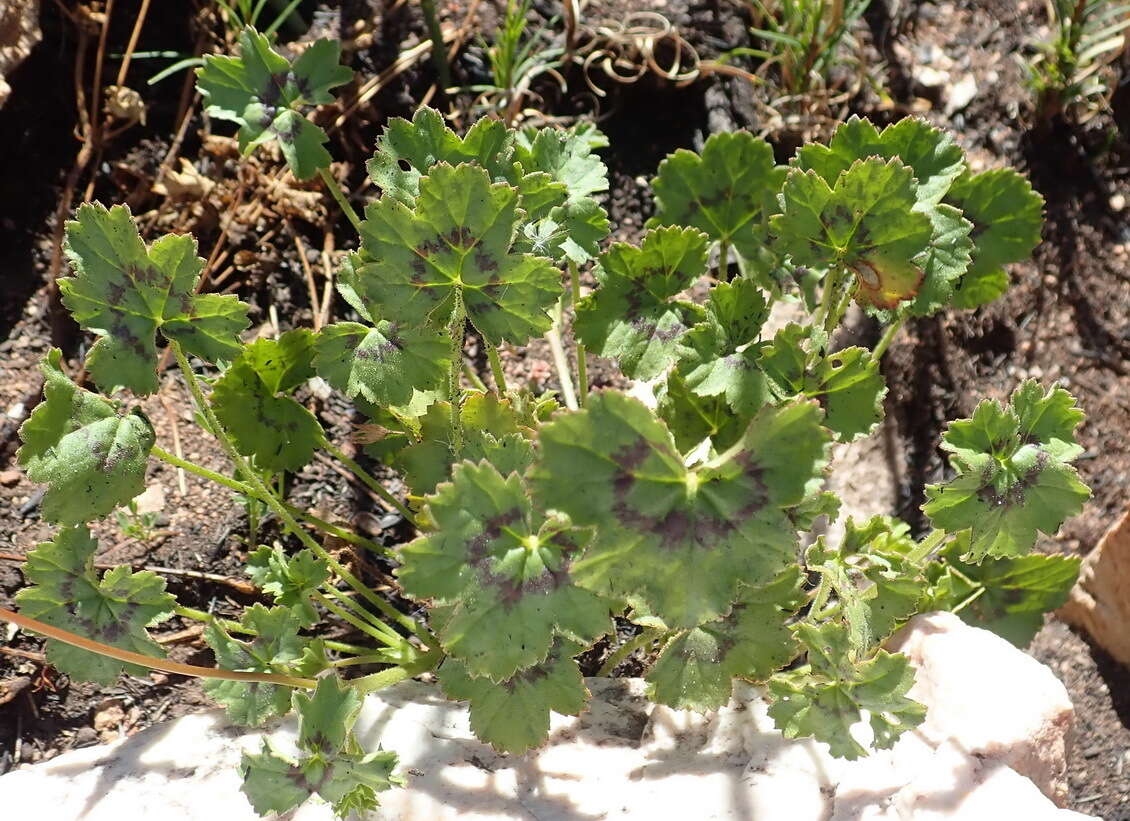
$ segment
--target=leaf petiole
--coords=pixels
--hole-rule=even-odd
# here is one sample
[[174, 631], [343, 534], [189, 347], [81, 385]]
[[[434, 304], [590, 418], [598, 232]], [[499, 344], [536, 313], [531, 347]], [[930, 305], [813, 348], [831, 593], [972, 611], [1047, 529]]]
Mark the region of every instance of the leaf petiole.
[[318, 172], [327, 189], [359, 235], [361, 231], [362, 220], [347, 199], [340, 185], [326, 167], [320, 167]]

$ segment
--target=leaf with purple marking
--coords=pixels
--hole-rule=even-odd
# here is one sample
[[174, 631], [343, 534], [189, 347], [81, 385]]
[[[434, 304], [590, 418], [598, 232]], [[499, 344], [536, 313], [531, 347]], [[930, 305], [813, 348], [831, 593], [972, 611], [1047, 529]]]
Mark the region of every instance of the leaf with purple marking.
[[1015, 557], [1029, 553], [1039, 532], [1053, 535], [1067, 517], [1078, 513], [1091, 493], [1070, 464], [1083, 450], [1075, 441], [1074, 431], [1084, 417], [1071, 396], [1060, 387], [1045, 392], [1031, 379], [1015, 390], [1007, 407], [992, 399], [979, 404], [971, 419], [952, 422], [943, 438], [942, 448], [950, 453], [950, 463], [958, 474], [949, 482], [926, 486], [927, 502], [922, 508], [935, 526], [953, 532], [972, 529], [969, 549], [961, 560], [975, 563], [984, 557]]
[[493, 183], [485, 170], [466, 163], [455, 167], [441, 163], [419, 182], [419, 195], [411, 207], [389, 196], [369, 205], [361, 231], [363, 251], [340, 275], [345, 288], [374, 318], [386, 318], [405, 328], [446, 328], [461, 305], [474, 327], [494, 345], [505, 341], [520, 344], [545, 332], [552, 325], [547, 312], [562, 292], [560, 272], [545, 258], [512, 252], [515, 229], [523, 217], [517, 189], [504, 183]]
[[857, 161], [830, 183], [816, 172], [793, 169], [787, 176], [781, 195], [784, 212], [772, 218], [771, 225], [781, 252], [791, 255], [793, 263], [828, 268], [845, 267], [854, 273], [858, 282], [857, 301], [878, 309], [893, 309], [917, 296], [923, 280], [923, 257], [934, 231], [930, 216], [915, 209], [918, 202], [917, 184], [911, 169], [897, 158], [887, 161], [875, 157]]
[[438, 671], [439, 684], [450, 699], [469, 701], [471, 727], [477, 737], [502, 751], [519, 754], [544, 742], [549, 734], [551, 712], [568, 715], [579, 715], [590, 697], [577, 664], [572, 657], [582, 650], [580, 646], [558, 639], [542, 662], [518, 671], [497, 684], [488, 677], [473, 677], [459, 660], [448, 657]]
[[515, 472], [504, 478], [489, 462], [456, 464], [450, 483], [441, 485], [427, 500], [427, 514], [437, 529], [401, 548], [402, 565], [396, 573], [407, 594], [417, 598], [432, 598], [449, 608], [437, 635], [446, 653], [462, 662], [472, 675], [488, 677], [497, 682], [509, 678], [519, 669], [544, 661], [555, 635], [587, 644], [610, 630], [609, 603], [574, 583], [571, 569], [592, 535], [536, 512], [523, 481]]
[[[242, 622], [253, 634], [248, 640], [235, 639], [215, 620], [205, 627], [204, 639], [215, 653], [217, 665], [226, 670], [295, 674], [294, 666], [303, 658], [306, 641], [297, 632], [303, 625], [303, 616], [298, 610], [283, 606], [269, 608], [256, 603], [244, 612]], [[259, 726], [270, 718], [287, 713], [290, 706], [290, 687], [260, 682], [248, 682], [208, 679], [203, 684], [205, 692], [224, 707], [232, 720], [242, 725]]]
[[67, 222], [64, 250], [76, 276], [58, 280], [63, 302], [77, 323], [99, 337], [87, 356], [86, 367], [97, 384], [105, 392], [122, 385], [141, 395], [158, 390], [156, 334], [179, 343], [186, 352], [211, 362], [234, 359], [240, 351], [239, 333], [248, 326], [247, 306], [231, 295], [197, 294], [195, 289], [205, 262], [196, 256], [196, 242], [191, 236], [168, 234], [146, 248], [127, 206], [118, 205], [108, 209], [99, 204], [82, 204], [74, 221]]
[[619, 242], [601, 255], [596, 274], [600, 287], [578, 304], [575, 325], [577, 335], [593, 353], [615, 359], [624, 373], [632, 379], [649, 380], [663, 373], [677, 358], [679, 342], [698, 318], [695, 306], [673, 299], [690, 286], [705, 272], [708, 237], [696, 229], [668, 227], [649, 231], [639, 248]]
[[329, 90], [350, 81], [353, 71], [339, 64], [341, 47], [339, 40], [323, 39], [310, 43], [293, 63], [272, 49], [269, 39], [247, 26], [239, 35], [239, 56], [207, 55], [198, 71], [197, 86], [206, 101], [209, 116], [239, 123], [239, 146], [246, 155], [257, 146], [276, 140], [291, 171], [299, 179], [307, 179], [330, 164], [331, 158], [323, 145], [329, 139], [323, 129], [306, 119], [298, 110], [305, 105], [319, 105], [333, 102]]
[[430, 328], [399, 328], [396, 323], [381, 319], [372, 327], [350, 322], [342, 322], [327, 326], [316, 336], [314, 363], [319, 375], [350, 397], [360, 396], [379, 405], [405, 405], [411, 400], [414, 391], [426, 392], [441, 389], [450, 369], [451, 341], [443, 332]]
[[689, 629], [727, 614], [740, 582], [754, 586], [768, 584], [794, 559], [798, 539], [785, 511], [818, 487], [825, 466], [830, 435], [821, 425], [821, 411], [815, 402], [801, 401], [761, 410], [736, 445], [706, 463], [687, 468], [668, 431], [642, 403], [617, 392], [605, 392], [593, 396], [583, 411], [559, 414], [539, 431], [540, 458], [529, 474], [535, 497], [545, 507], [567, 513], [575, 525], [596, 527], [595, 541], [573, 568], [578, 583], [602, 595], [640, 602], [673, 629]]
[[761, 588], [742, 588], [731, 612], [723, 618], [677, 634], [667, 643], [647, 676], [649, 698], [677, 709], [690, 709], [702, 712], [719, 708], [730, 700], [734, 678], [763, 681], [798, 655], [798, 646], [786, 624], [806, 599], [801, 587], [802, 580], [797, 566], [784, 571], [779, 578]]
[[[22, 613], [45, 623], [117, 648], [159, 658], [165, 657], [164, 649], [148, 635], [146, 628], [171, 617], [176, 603], [174, 597], [166, 592], [164, 579], [149, 571], [133, 572], [125, 565], [107, 571], [99, 578], [93, 566], [98, 544], [84, 525], [60, 529], [52, 542], [42, 543], [29, 553], [23, 571], [30, 585], [17, 593], [15, 599]], [[124, 671], [143, 676], [144, 668], [71, 646], [53, 639], [47, 639], [48, 661], [62, 672], [76, 679], [109, 685]]]
[[258, 467], [271, 471], [296, 471], [308, 464], [322, 439], [322, 429], [314, 415], [288, 394], [315, 374], [312, 365], [314, 337], [307, 329], [296, 329], [284, 333], [278, 340], [262, 339], [250, 344], [214, 384], [211, 401], [217, 416], [242, 454], [253, 457]]
[[49, 485], [41, 503], [44, 519], [64, 524], [76, 524], [102, 517], [144, 491], [147, 458], [155, 442], [155, 433], [148, 419], [140, 411], [121, 415], [113, 402], [75, 385], [61, 370], [61, 350], [51, 349], [41, 367], [44, 374], [44, 399], [18, 431], [23, 444], [16, 457], [33, 481]]
[[378, 807], [377, 794], [404, 783], [393, 771], [399, 760], [394, 752], [364, 753], [352, 731], [362, 706], [362, 699], [356, 688], [345, 684], [334, 675], [319, 679], [313, 696], [296, 690], [291, 698], [299, 719], [297, 745], [301, 754], [296, 760], [277, 751], [269, 740], [264, 739], [259, 754], [244, 752], [240, 767], [244, 780], [242, 790], [258, 813], [286, 812], [298, 806], [315, 793], [329, 802], [340, 819]]
[[775, 166], [772, 148], [767, 142], [747, 132], [714, 133], [706, 141], [700, 154], [681, 148], [661, 162], [652, 186], [656, 201], [656, 215], [648, 221], [648, 227], [671, 225], [697, 228], [707, 234], [712, 242], [726, 244], [736, 248], [743, 257], [750, 258], [765, 241], [764, 221], [767, 216], [776, 211], [775, 195], [779, 192], [785, 171]]

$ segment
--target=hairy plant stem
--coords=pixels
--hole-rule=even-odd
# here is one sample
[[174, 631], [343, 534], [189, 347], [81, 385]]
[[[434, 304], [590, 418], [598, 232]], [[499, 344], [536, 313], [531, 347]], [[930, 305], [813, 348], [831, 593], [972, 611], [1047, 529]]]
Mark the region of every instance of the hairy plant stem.
[[843, 276], [843, 269], [838, 267], [829, 271], [825, 279], [820, 303], [812, 318], [812, 324], [827, 332], [830, 323], [830, 319], [834, 312], [838, 293]]
[[[359, 617], [345, 608], [340, 606], [321, 592], [314, 592], [312, 596], [313, 600], [341, 619], [382, 644], [392, 647], [402, 646], [403, 639], [383, 625], [378, 629], [373, 621]], [[392, 640], [391, 636], [396, 636], [396, 640]]]
[[418, 524], [411, 511], [380, 484], [378, 480], [369, 473], [361, 466], [327, 439], [323, 439], [320, 446], [349, 469], [358, 479], [383, 500], [401, 514], [411, 524], [419, 530]]
[[[582, 342], [576, 339], [578, 404], [583, 408], [587, 403], [589, 387], [587, 376], [586, 348]], [[574, 311], [581, 298], [578, 267], [574, 261], [569, 260], [568, 264], [570, 279], [570, 290]]]
[[504, 369], [500, 360], [497, 347], [484, 338], [484, 343], [496, 388], [496, 393], [500, 396], [507, 391], [507, 386]]
[[729, 277], [729, 254], [730, 244], [728, 240], [724, 239], [719, 241], [719, 256], [717, 266], [718, 277], [719, 281], [728, 281]]
[[563, 299], [557, 302], [551, 312], [553, 323], [550, 329], [546, 332], [545, 337], [549, 344], [554, 364], [562, 390], [562, 397], [568, 410], [577, 410], [578, 406], [568, 362], [562, 341], [560, 330], [563, 323]]
[[431, 51], [431, 56], [440, 86], [439, 90], [442, 95], [451, 85], [450, 68], [448, 64], [446, 50], [434, 0], [420, 0], [421, 7], [424, 13], [425, 20], [432, 46]]
[[[215, 623], [222, 627], [230, 633], [237, 633], [254, 636], [259, 634], [255, 630], [233, 621], [221, 618], [202, 610], [191, 608], [179, 604], [174, 607], [174, 612], [177, 616], [205, 623]], [[373, 649], [334, 640], [324, 640], [323, 643], [326, 648], [334, 651], [357, 655], [371, 653]]]
[[872, 362], [873, 366], [877, 367], [879, 361], [892, 342], [899, 331], [905, 322], [906, 316], [901, 316], [885, 328], [882, 336], [872, 352]]
[[415, 634], [428, 646], [435, 646], [435, 639], [427, 629], [399, 611], [377, 595], [366, 585], [339, 562], [303, 529], [282, 503], [265, 486], [236, 449], [205, 398], [199, 383], [188, 361], [178, 343], [170, 340], [170, 345], [193, 397], [211, 430], [229, 458], [244, 475], [249, 477], [251, 486], [291, 532], [307, 547], [326, 562], [329, 568], [383, 613], [393, 618]]
[[461, 294], [456, 288], [454, 313], [448, 331], [451, 343], [451, 363], [448, 388], [448, 396], [451, 407], [451, 417], [452, 449], [457, 459], [462, 452], [463, 440], [460, 400], [461, 388], [460, 379], [462, 367], [466, 314]]
[[486, 385], [475, 370], [468, 361], [463, 360], [463, 374], [472, 385], [475, 388], [485, 393], [490, 391]]
[[608, 676], [621, 663], [636, 650], [652, 642], [660, 639], [665, 635], [664, 631], [654, 628], [648, 628], [622, 645], [610, 655], [598, 671], [598, 676]]
[[371, 675], [352, 680], [349, 684], [363, 694], [378, 691], [401, 681], [435, 669], [445, 656], [436, 644], [436, 648], [421, 656], [417, 662], [405, 665], [391, 667]]
[[87, 651], [128, 663], [177, 675], [226, 680], [272, 683], [299, 688], [315, 688], [315, 680], [268, 673], [245, 672], [193, 666], [165, 659], [147, 656], [101, 643], [0, 607], [0, 620], [8, 621], [23, 628]]
[[[173, 466], [181, 468], [202, 478], [215, 482], [236, 492], [265, 503], [265, 499], [258, 494], [251, 486], [169, 453], [155, 445], [151, 450], [151, 455]], [[372, 551], [380, 555], [389, 555], [390, 551], [376, 542], [361, 536], [324, 520], [315, 515], [289, 504], [285, 502], [281, 502], [293, 516], [341, 540]]]
[[941, 546], [948, 534], [943, 530], [934, 530], [920, 543], [913, 550], [907, 554], [907, 560], [914, 564], [919, 564], [927, 559], [934, 550]]
[[356, 231], [360, 234], [362, 220], [347, 199], [340, 185], [327, 168], [319, 168], [318, 172], [329, 192]]

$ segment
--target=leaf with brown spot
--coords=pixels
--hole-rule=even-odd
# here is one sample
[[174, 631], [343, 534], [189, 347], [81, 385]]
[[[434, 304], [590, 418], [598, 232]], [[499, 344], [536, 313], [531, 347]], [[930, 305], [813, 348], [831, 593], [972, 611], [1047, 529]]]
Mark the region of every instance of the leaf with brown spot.
[[111, 401], [75, 385], [61, 370], [62, 351], [53, 348], [41, 365], [45, 378], [44, 399], [18, 431], [23, 444], [16, 457], [33, 481], [46, 483], [48, 488], [42, 504], [43, 518], [63, 524], [75, 524], [103, 517], [145, 490], [145, 466], [155, 440], [155, 433], [148, 419], [139, 411], [122, 415]]
[[501, 751], [518, 754], [541, 744], [548, 738], [551, 712], [578, 716], [590, 698], [577, 664], [572, 658], [582, 647], [559, 639], [542, 662], [524, 669], [497, 683], [486, 677], [474, 677], [458, 659], [448, 658], [438, 670], [438, 679], [445, 694], [450, 698], [470, 702], [470, 723], [475, 735]]
[[739, 582], [755, 586], [768, 583], [794, 559], [798, 538], [784, 511], [815, 490], [825, 468], [830, 435], [821, 425], [821, 411], [815, 402], [796, 402], [763, 410], [752, 420], [738, 444], [703, 465], [687, 468], [668, 431], [641, 402], [613, 391], [594, 395], [583, 411], [559, 414], [539, 431], [540, 458], [529, 474], [535, 497], [546, 507], [567, 513], [576, 525], [596, 527], [595, 541], [573, 568], [578, 583], [601, 594], [640, 602], [673, 629], [689, 629], [725, 615], [735, 598]]
[[428, 176], [420, 179], [419, 194], [411, 207], [389, 196], [369, 205], [361, 231], [363, 251], [341, 274], [344, 295], [361, 304], [370, 317], [387, 319], [407, 328], [446, 328], [461, 303], [471, 324], [492, 343], [510, 342], [520, 344], [545, 332], [552, 324], [547, 312], [562, 292], [561, 275], [548, 259], [513, 252], [514, 231], [523, 218], [517, 189], [504, 183], [493, 183], [485, 170], [466, 163], [455, 167], [442, 163], [432, 167]]
[[170, 234], [145, 247], [127, 205], [118, 205], [108, 209], [99, 204], [82, 204], [77, 211], [77, 219], [66, 224], [65, 252], [76, 276], [58, 280], [63, 302], [77, 323], [99, 337], [87, 356], [86, 367], [100, 388], [107, 392], [120, 385], [140, 394], [151, 394], [158, 388], [156, 333], [181, 344], [186, 352], [211, 362], [234, 359], [240, 351], [239, 333], [248, 326], [247, 306], [233, 296], [194, 293], [204, 262], [196, 256], [196, 242], [191, 236]]
[[[42, 543], [29, 553], [23, 571], [31, 585], [17, 593], [15, 599], [22, 613], [45, 623], [118, 648], [157, 658], [165, 657], [164, 650], [148, 635], [146, 628], [171, 617], [176, 603], [172, 595], [166, 592], [164, 579], [149, 571], [133, 572], [125, 565], [106, 571], [100, 579], [94, 569], [94, 558], [98, 545], [85, 525], [62, 528], [51, 542]], [[47, 659], [62, 672], [76, 679], [109, 685], [124, 671], [143, 676], [143, 668], [71, 646], [53, 639], [47, 639]]]
[[520, 669], [544, 661], [555, 635], [588, 644], [611, 629], [609, 603], [574, 583], [571, 570], [592, 535], [535, 511], [525, 484], [516, 472], [504, 478], [489, 462], [456, 464], [450, 483], [443, 484], [427, 500], [426, 513], [437, 529], [400, 548], [402, 563], [396, 574], [407, 594], [417, 598], [433, 598], [448, 608], [437, 636], [446, 652], [461, 661], [472, 675], [503, 681]]

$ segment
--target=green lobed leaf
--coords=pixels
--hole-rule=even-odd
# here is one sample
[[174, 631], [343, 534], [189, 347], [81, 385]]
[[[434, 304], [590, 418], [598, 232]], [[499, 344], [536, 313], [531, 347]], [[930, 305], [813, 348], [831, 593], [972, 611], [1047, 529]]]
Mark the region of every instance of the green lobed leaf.
[[212, 362], [235, 359], [240, 349], [238, 333], [248, 326], [247, 306], [231, 295], [199, 294], [194, 293], [204, 263], [196, 254], [196, 241], [189, 235], [166, 235], [147, 248], [141, 239], [128, 207], [121, 204], [108, 209], [99, 204], [82, 204], [77, 211], [77, 219], [66, 223], [64, 250], [76, 276], [58, 280], [63, 302], [79, 325], [99, 336], [85, 363], [95, 382], [105, 393], [120, 385], [144, 395], [158, 390], [156, 333], [180, 344], [186, 352]]
[[596, 540], [572, 569], [579, 584], [604, 595], [638, 601], [674, 629], [693, 628], [728, 613], [739, 582], [755, 586], [768, 583], [792, 560], [798, 541], [784, 511], [815, 490], [827, 460], [828, 433], [820, 426], [820, 408], [813, 402], [796, 402], [760, 411], [736, 446], [706, 464], [687, 469], [667, 430], [642, 403], [614, 391], [593, 395], [583, 411], [559, 414], [539, 430], [540, 458], [529, 474], [535, 497], [547, 507], [563, 511], [579, 526], [596, 526]]
[[322, 39], [309, 44], [293, 64], [272, 49], [268, 37], [247, 26], [239, 35], [239, 56], [205, 55], [203, 67], [197, 70], [197, 87], [206, 100], [208, 115], [240, 124], [238, 137], [241, 150], [248, 154], [255, 146], [276, 141], [294, 176], [301, 180], [310, 178], [321, 168], [328, 168], [332, 158], [323, 146], [328, 138], [324, 130], [303, 117], [298, 110], [302, 105], [318, 105], [332, 102], [331, 89], [350, 81], [353, 72], [339, 64], [341, 45], [338, 40]]
[[874, 748], [889, 749], [902, 733], [917, 726], [925, 717], [925, 708], [905, 695], [913, 684], [914, 672], [905, 656], [878, 650], [872, 658], [857, 662], [850, 659], [847, 629], [835, 622], [819, 626], [802, 622], [796, 626], [797, 635], [809, 649], [809, 665], [774, 676], [769, 682], [769, 692], [774, 701], [768, 710], [776, 725], [788, 739], [809, 736], [828, 744], [833, 756], [854, 760], [866, 754], [866, 750], [849, 732], [850, 727], [862, 719], [862, 710], [869, 712]]
[[416, 496], [431, 494], [440, 483], [450, 478], [453, 464], [461, 460], [477, 461], [486, 460], [505, 476], [513, 472], [523, 473], [533, 460], [533, 447], [527, 435], [531, 431], [515, 411], [513, 394], [502, 400], [494, 393], [469, 392], [461, 405], [462, 444], [458, 454], [452, 438], [450, 402], [438, 402], [430, 406], [423, 417], [414, 442], [395, 455], [391, 461], [404, 475], [405, 480]]
[[304, 754], [297, 760], [282, 755], [264, 738], [259, 754], [244, 753], [241, 764], [244, 781], [242, 789], [258, 813], [285, 812], [296, 807], [315, 793], [330, 803], [338, 817], [344, 818], [355, 812], [371, 811], [378, 806], [377, 794], [405, 782], [392, 772], [397, 763], [396, 753], [383, 751], [367, 754], [360, 749], [351, 731], [363, 704], [357, 689], [343, 683], [335, 675], [319, 679], [314, 695], [295, 691], [292, 703], [299, 716], [298, 746]]
[[1053, 534], [1066, 518], [1079, 512], [1091, 493], [1068, 463], [1083, 451], [1074, 441], [1074, 431], [1083, 417], [1070, 395], [1060, 387], [1045, 392], [1031, 379], [1015, 390], [1007, 408], [994, 400], [980, 402], [971, 419], [952, 422], [943, 437], [942, 448], [951, 454], [950, 462], [958, 474], [950, 482], [926, 486], [927, 502], [922, 508], [935, 526], [951, 532], [972, 529], [969, 551], [962, 560], [975, 563], [986, 556], [1002, 558], [1025, 555], [1034, 544], [1038, 532]]
[[416, 390], [423, 393], [439, 390], [449, 376], [451, 353], [451, 339], [441, 331], [431, 328], [399, 328], [396, 323], [381, 319], [371, 328], [354, 322], [342, 322], [326, 326], [316, 337], [314, 363], [319, 375], [350, 397], [360, 396], [379, 405], [404, 405], [410, 402]]
[[311, 595], [329, 576], [329, 569], [324, 559], [317, 557], [310, 549], [304, 549], [289, 557], [278, 545], [273, 546], [261, 545], [247, 557], [247, 572], [253, 583], [265, 593], [272, 596], [277, 604], [297, 609], [302, 619], [303, 627], [317, 623], [317, 614], [309, 600]]
[[486, 170], [494, 182], [507, 178], [512, 166], [512, 149], [506, 127], [499, 119], [481, 118], [474, 123], [462, 139], [446, 126], [440, 113], [432, 108], [420, 107], [410, 121], [399, 117], [390, 119], [377, 143], [376, 152], [366, 165], [370, 178], [385, 194], [411, 206], [419, 193], [420, 180], [438, 163], [457, 165], [461, 163], [474, 163]]
[[793, 567], [764, 588], [742, 588], [730, 614], [723, 618], [678, 634], [667, 643], [647, 676], [649, 698], [677, 709], [691, 709], [702, 712], [719, 708], [730, 700], [734, 677], [762, 681], [792, 660], [797, 654], [797, 644], [785, 623], [805, 601], [799, 570]]
[[451, 484], [443, 484], [427, 500], [427, 514], [437, 529], [400, 548], [402, 563], [396, 574], [406, 593], [416, 598], [432, 598], [450, 607], [437, 634], [446, 653], [463, 663], [470, 674], [500, 681], [544, 660], [556, 635], [588, 645], [611, 628], [608, 603], [573, 582], [572, 566], [592, 536], [534, 511], [525, 484], [515, 472], [505, 478], [487, 462], [476, 464], [465, 462], [455, 465]]
[[519, 671], [505, 680], [497, 683], [486, 677], [472, 677], [464, 665], [454, 658], [447, 658], [437, 672], [442, 691], [450, 698], [469, 702], [471, 728], [477, 737], [502, 751], [519, 754], [544, 742], [548, 736], [551, 712], [576, 716], [584, 709], [589, 697], [579, 669], [572, 656], [581, 650], [580, 646], [558, 640], [543, 662]]
[[287, 394], [315, 374], [312, 365], [314, 337], [308, 329], [296, 329], [283, 333], [278, 340], [260, 339], [248, 346], [214, 384], [210, 400], [219, 420], [242, 455], [254, 457], [256, 466], [272, 472], [296, 471], [308, 464], [323, 438], [321, 426], [311, 412]]
[[[255, 632], [248, 640], [235, 639], [215, 621], [205, 626], [204, 639], [215, 653], [217, 666], [228, 670], [291, 674], [293, 665], [302, 658], [305, 642], [297, 633], [303, 622], [303, 614], [289, 607], [279, 606], [268, 608], [256, 603], [244, 612], [242, 624]], [[259, 726], [272, 717], [285, 714], [290, 708], [290, 687], [262, 682], [245, 682], [209, 679], [202, 684], [206, 693], [225, 708], [231, 720], [242, 725]]]
[[701, 397], [724, 396], [729, 407], [737, 414], [750, 415], [771, 398], [764, 374], [757, 364], [761, 349], [756, 344], [762, 326], [768, 315], [768, 307], [759, 289], [751, 280], [740, 279], [730, 283], [720, 283], [712, 289], [706, 307], [706, 318], [687, 334], [679, 351], [679, 371], [691, 392]]
[[915, 316], [928, 316], [949, 305], [953, 298], [955, 287], [969, 268], [973, 246], [971, 236], [973, 226], [957, 209], [945, 204], [937, 204], [927, 211], [933, 230], [928, 248], [914, 261], [922, 267], [923, 279], [917, 295], [908, 307], [908, 314]]
[[783, 213], [774, 216], [770, 222], [781, 252], [789, 254], [796, 264], [830, 268], [845, 266], [855, 273], [859, 287], [856, 297], [859, 302], [880, 309], [893, 309], [917, 295], [925, 274], [915, 260], [927, 247], [934, 230], [929, 216], [914, 209], [919, 199], [912, 169], [896, 158], [888, 161], [875, 157], [855, 162], [831, 184], [814, 171], [791, 170], [781, 193]]
[[912, 170], [917, 183], [918, 202], [929, 205], [939, 203], [965, 169], [964, 153], [948, 132], [933, 127], [920, 118], [906, 118], [884, 128], [881, 132], [869, 121], [853, 116], [837, 128], [827, 146], [816, 143], [807, 144], [797, 151], [795, 164], [802, 169], [816, 171], [830, 186], [858, 160], [879, 157], [885, 160], [898, 159]]
[[[165, 657], [164, 649], [149, 637], [146, 628], [171, 617], [176, 602], [172, 595], [166, 592], [164, 580], [149, 571], [133, 572], [125, 565], [106, 571], [100, 579], [94, 569], [94, 558], [98, 545], [84, 524], [59, 530], [53, 541], [42, 543], [29, 553], [23, 571], [30, 585], [16, 593], [15, 600], [23, 614], [48, 624], [111, 646], [157, 658]], [[124, 671], [143, 676], [144, 669], [48, 638], [46, 648], [48, 660], [59, 670], [75, 679], [109, 685]]]
[[821, 399], [826, 411], [825, 423], [841, 441], [851, 441], [871, 432], [883, 417], [883, 399], [887, 392], [886, 383], [869, 350], [857, 347], [843, 348], [821, 356], [810, 356], [810, 328], [791, 322], [782, 329], [760, 350], [759, 365], [776, 386], [779, 393]]
[[671, 225], [697, 228], [707, 234], [712, 242], [722, 242], [735, 246], [744, 257], [749, 255], [767, 206], [772, 207], [772, 197], [779, 191], [784, 171], [775, 168], [772, 148], [763, 140], [745, 131], [713, 134], [706, 141], [700, 155], [681, 148], [661, 162], [651, 186], [656, 200], [656, 214], [648, 223], [648, 227]]
[[520, 130], [513, 134], [514, 159], [525, 174], [539, 172], [547, 174], [554, 181], [565, 185], [570, 203], [590, 199], [593, 194], [608, 191], [607, 167], [593, 151], [594, 146], [589, 138], [577, 129], [562, 130], [550, 128]]
[[672, 298], [689, 287], [706, 271], [707, 236], [695, 229], [668, 227], [649, 231], [639, 248], [623, 243], [616, 243], [600, 257], [600, 265], [596, 272], [600, 287], [577, 304], [574, 328], [578, 337], [595, 354], [616, 359], [622, 371], [630, 378], [648, 380], [660, 375], [675, 361], [680, 341], [693, 321], [691, 307]]
[[460, 303], [465, 307], [468, 319], [487, 340], [496, 345], [504, 341], [521, 344], [551, 327], [547, 312], [561, 293], [560, 272], [545, 258], [511, 252], [514, 231], [522, 217], [518, 190], [506, 184], [493, 184], [484, 169], [465, 164], [453, 167], [442, 163], [432, 167], [428, 176], [420, 179], [419, 194], [412, 208], [389, 196], [369, 205], [361, 231], [364, 254], [341, 272], [341, 282], [372, 316], [390, 318], [403, 328], [446, 328]]
[[701, 396], [693, 392], [677, 369], [670, 372], [667, 379], [656, 387], [657, 414], [669, 430], [679, 452], [689, 452], [706, 438], [710, 437], [712, 447], [717, 451], [725, 450], [734, 444], [744, 432], [753, 413], [736, 413], [730, 406], [725, 395], [711, 396]]
[[1041, 233], [1043, 199], [1023, 176], [1011, 169], [997, 169], [974, 174], [967, 172], [956, 181], [947, 196], [947, 201], [956, 206], [973, 225], [974, 248], [971, 265], [958, 284], [954, 304], [960, 308], [974, 308], [987, 303], [1003, 294], [1008, 286], [1008, 276], [1003, 266], [1026, 259], [1039, 241]]
[[1081, 562], [1079, 558], [1055, 555], [1032, 554], [1015, 558], [984, 559], [978, 564], [965, 563], [959, 557], [967, 548], [966, 539], [958, 538], [927, 568], [931, 578], [930, 599], [927, 606], [932, 609], [953, 610], [964, 620], [972, 625], [993, 631], [1019, 647], [1025, 648], [1044, 624], [1044, 614], [1063, 605], [1076, 582]]
[[42, 501], [42, 515], [49, 521], [70, 525], [104, 517], [116, 507], [129, 501], [144, 490], [146, 461], [155, 441], [155, 433], [148, 419], [138, 410], [121, 416], [111, 401], [75, 385], [61, 370], [62, 355], [60, 349], [51, 349], [41, 367], [44, 374], [44, 399], [18, 430], [23, 444], [17, 455], [18, 463], [25, 468], [30, 479], [49, 485]]

